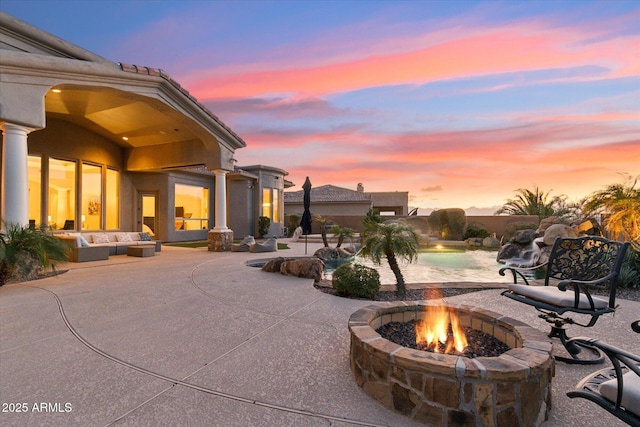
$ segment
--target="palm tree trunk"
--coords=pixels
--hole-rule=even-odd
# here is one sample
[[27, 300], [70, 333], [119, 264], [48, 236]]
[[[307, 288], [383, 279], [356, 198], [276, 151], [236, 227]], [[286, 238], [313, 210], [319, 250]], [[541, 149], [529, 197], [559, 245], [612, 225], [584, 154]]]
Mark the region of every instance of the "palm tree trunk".
[[404, 298], [406, 295], [406, 287], [403, 276], [400, 269], [394, 251], [386, 251], [386, 257], [388, 261], [390, 267], [396, 278], [397, 283], [396, 288], [396, 293], [400, 298]]
[[324, 247], [329, 247], [329, 244], [327, 238], [326, 226], [323, 224], [322, 223], [320, 227], [321, 229], [321, 236], [323, 241]]

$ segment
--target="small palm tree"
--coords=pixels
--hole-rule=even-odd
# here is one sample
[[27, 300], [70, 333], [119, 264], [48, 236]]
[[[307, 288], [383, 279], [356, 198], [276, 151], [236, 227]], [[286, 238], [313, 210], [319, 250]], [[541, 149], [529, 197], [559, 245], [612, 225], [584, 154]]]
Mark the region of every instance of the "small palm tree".
[[404, 224], [398, 223], [379, 223], [372, 221], [366, 224], [362, 236], [363, 242], [361, 250], [361, 254], [371, 258], [374, 263], [380, 265], [382, 257], [386, 257], [390, 267], [396, 278], [396, 292], [402, 299], [406, 294], [406, 287], [403, 276], [398, 263], [398, 258], [412, 262], [417, 258], [418, 248], [418, 234], [410, 227]]
[[326, 218], [320, 215], [313, 215], [313, 220], [318, 223], [320, 227], [321, 235], [323, 241], [324, 247], [329, 247], [326, 230], [327, 220]]
[[585, 204], [585, 210], [591, 214], [606, 214], [606, 218], [605, 227], [615, 238], [621, 234], [624, 238], [636, 243], [640, 243], [640, 189], [636, 188], [640, 176], [634, 177], [628, 175], [624, 175], [624, 182], [606, 186], [603, 190], [597, 191], [591, 194], [588, 198]]
[[516, 198], [506, 200], [508, 201], [494, 214], [499, 215], [505, 213], [509, 215], [537, 215], [541, 220], [550, 216], [563, 216], [568, 214], [572, 211], [566, 203], [566, 196], [557, 196], [551, 197], [549, 192], [546, 193], [535, 186], [533, 191], [521, 188], [516, 190]]
[[337, 243], [336, 248], [340, 248], [345, 239], [350, 239], [354, 237], [355, 233], [353, 229], [346, 227], [342, 227], [336, 225], [336, 226], [332, 227], [331, 232], [333, 235], [333, 239], [337, 239]]
[[12, 278], [17, 276], [21, 279], [30, 277], [40, 269], [55, 268], [53, 261], [68, 261], [69, 247], [61, 240], [48, 233], [43, 229], [35, 229], [15, 224], [5, 224], [5, 230], [0, 233], [0, 287]]

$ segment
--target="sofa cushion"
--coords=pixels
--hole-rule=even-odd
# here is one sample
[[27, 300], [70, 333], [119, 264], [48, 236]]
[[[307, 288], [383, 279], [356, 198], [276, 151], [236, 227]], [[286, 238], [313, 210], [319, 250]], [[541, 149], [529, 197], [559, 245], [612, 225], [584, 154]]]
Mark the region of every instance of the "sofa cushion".
[[125, 243], [126, 242], [133, 242], [132, 238], [131, 237], [128, 233], [118, 233], [116, 236], [117, 242]]
[[105, 233], [96, 233], [92, 234], [92, 243], [97, 244], [106, 244], [110, 243], [109, 236]]
[[90, 247], [89, 243], [83, 235], [79, 233], [67, 233], [68, 236], [71, 236], [75, 238], [76, 242], [76, 247]]
[[148, 232], [141, 232], [139, 233], [140, 239], [140, 241], [152, 241], [151, 237]]

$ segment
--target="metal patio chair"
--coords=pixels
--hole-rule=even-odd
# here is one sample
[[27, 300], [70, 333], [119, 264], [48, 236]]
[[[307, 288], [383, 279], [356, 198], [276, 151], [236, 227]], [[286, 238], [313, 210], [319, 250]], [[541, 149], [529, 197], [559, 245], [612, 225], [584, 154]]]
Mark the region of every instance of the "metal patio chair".
[[[606, 359], [599, 348], [584, 340], [570, 340], [564, 326], [573, 324], [585, 327], [592, 327], [601, 315], [615, 312], [615, 301], [618, 278], [624, 257], [629, 244], [592, 236], [576, 238], [557, 238], [553, 246], [548, 261], [544, 264], [530, 268], [507, 267], [500, 269], [499, 274], [504, 276], [507, 270], [512, 273], [514, 282], [502, 295], [531, 306], [542, 313], [538, 316], [552, 325], [549, 337], [559, 338], [571, 357], [556, 356], [557, 360], [569, 363], [590, 364], [601, 363]], [[523, 273], [540, 268], [546, 266], [544, 286], [531, 286]], [[589, 322], [580, 323], [569, 317], [565, 313], [589, 316]], [[581, 357], [585, 348], [592, 353], [590, 357]], [[608, 294], [604, 297], [592, 295], [593, 290], [600, 294]], [[518, 284], [518, 279], [522, 279], [525, 284]]]
[[[634, 427], [640, 427], [640, 356], [629, 353], [616, 347], [599, 341], [586, 338], [575, 338], [576, 341], [586, 342], [602, 351], [611, 361], [612, 366], [595, 372], [582, 379], [573, 390], [566, 394], [571, 398], [585, 398], [597, 404], [621, 420]], [[632, 323], [632, 328], [636, 333], [640, 333], [640, 320]]]

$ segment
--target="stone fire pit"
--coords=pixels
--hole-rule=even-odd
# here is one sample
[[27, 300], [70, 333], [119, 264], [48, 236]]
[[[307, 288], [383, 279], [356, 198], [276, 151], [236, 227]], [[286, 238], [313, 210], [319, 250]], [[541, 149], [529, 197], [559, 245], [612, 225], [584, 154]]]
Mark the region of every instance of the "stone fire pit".
[[366, 307], [354, 313], [348, 322], [351, 335], [350, 366], [358, 385], [369, 395], [387, 407], [422, 423], [443, 426], [538, 426], [546, 419], [551, 408], [551, 381], [555, 367], [550, 339], [543, 333], [518, 321], [484, 309], [462, 305], [439, 304], [452, 308], [457, 314], [462, 325], [487, 333], [507, 344], [511, 349], [497, 357], [480, 357], [473, 359], [465, 357], [434, 353], [406, 348], [381, 337], [374, 329], [393, 321], [404, 322], [422, 318], [427, 307], [437, 305], [430, 301], [380, 303]]

